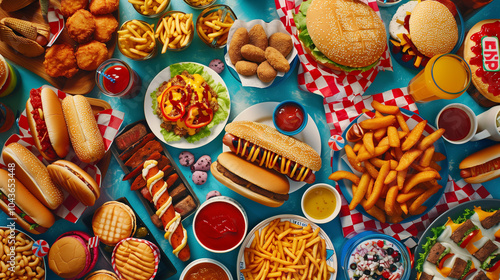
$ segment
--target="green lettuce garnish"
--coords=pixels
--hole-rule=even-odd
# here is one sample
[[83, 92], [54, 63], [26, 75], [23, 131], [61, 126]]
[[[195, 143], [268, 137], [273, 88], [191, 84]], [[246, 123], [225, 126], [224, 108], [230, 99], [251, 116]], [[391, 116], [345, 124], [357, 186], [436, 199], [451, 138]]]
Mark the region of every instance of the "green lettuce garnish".
[[472, 265], [472, 261], [470, 260], [468, 260], [467, 263], [466, 267], [463, 272], [464, 273], [460, 276], [459, 280], [460, 279], [464, 278], [466, 274], [470, 271]]
[[303, 1], [299, 9], [299, 12], [293, 16], [295, 24], [297, 28], [300, 32], [298, 36], [300, 40], [306, 47], [310, 49], [312, 54], [315, 58], [315, 59], [321, 63], [329, 63], [333, 64], [338, 67], [344, 71], [349, 72], [358, 70], [362, 71], [366, 71], [374, 67], [379, 61], [379, 59], [370, 65], [363, 67], [351, 67], [336, 63], [328, 58], [316, 47], [309, 34], [307, 29], [306, 18], [306, 13], [313, 0]]
[[[415, 268], [418, 272], [422, 272], [426, 257], [430, 251], [432, 247], [437, 241], [437, 239], [445, 229], [445, 224], [431, 229], [433, 235], [428, 237], [426, 242], [422, 246], [423, 253], [420, 253], [419, 256], [420, 256], [418, 260]], [[452, 221], [457, 224], [461, 224], [471, 217], [475, 212], [473, 209], [465, 209], [462, 215]], [[494, 212], [500, 209], [492, 209], [486, 210], [482, 210], [488, 212]]]
[[[170, 66], [171, 77], [181, 74], [185, 70], [192, 74], [198, 74], [202, 76], [210, 87], [217, 93], [218, 97], [217, 99], [219, 107], [212, 120], [209, 124], [193, 135], [187, 136], [185, 139], [190, 143], [197, 142], [203, 138], [208, 137], [211, 133], [210, 129], [222, 122], [228, 117], [230, 105], [230, 101], [228, 93], [225, 87], [220, 83], [216, 83], [210, 74], [204, 70], [202, 65], [191, 63], [183, 63], [181, 64], [174, 64]], [[162, 128], [161, 132], [164, 137], [165, 141], [170, 142], [180, 141], [181, 137], [170, 131], [170, 132]], [[156, 101], [158, 92], [158, 89], [150, 93], [152, 100], [152, 108], [154, 112], [156, 112], [158, 105]]]

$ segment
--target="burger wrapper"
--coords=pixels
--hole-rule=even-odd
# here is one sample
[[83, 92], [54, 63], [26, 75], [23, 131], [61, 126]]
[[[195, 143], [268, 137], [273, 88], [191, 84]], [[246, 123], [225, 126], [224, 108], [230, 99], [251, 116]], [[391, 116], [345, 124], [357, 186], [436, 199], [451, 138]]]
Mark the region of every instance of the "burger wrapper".
[[[239, 28], [244, 26], [249, 32], [254, 25], [259, 24], [263, 27], [268, 37], [272, 34], [279, 32], [283, 33], [288, 34], [288, 32], [284, 25], [278, 20], [274, 20], [268, 23], [262, 20], [254, 20], [247, 22], [240, 20], [236, 20], [229, 31], [227, 48], [229, 49], [234, 32]], [[273, 84], [273, 83], [276, 78], [272, 81], [267, 83], [262, 82], [256, 75], [248, 76], [244, 76], [240, 74], [237, 74], [243, 86], [249, 87], [264, 88], [268, 87]], [[288, 62], [292, 68], [292, 63], [298, 54], [297, 50], [293, 48], [286, 58]], [[227, 66], [232, 68], [236, 73], [235, 65], [231, 61], [227, 52], [224, 57]], [[282, 77], [287, 73], [283, 72], [278, 72], [276, 77]], [[289, 71], [294, 71], [291, 67]]]
[[115, 255], [116, 251], [120, 244], [124, 242], [125, 241], [131, 240], [147, 244], [152, 249], [155, 260], [155, 266], [154, 271], [152, 275], [149, 279], [149, 280], [153, 280], [155, 278], [158, 271], [158, 267], [160, 259], [160, 252], [158, 247], [153, 243], [147, 240], [130, 237], [122, 240], [118, 243], [116, 245], [113, 250], [111, 261], [112, 266], [117, 276], [121, 279], [125, 279], [120, 273], [117, 268], [116, 264]]
[[[102, 111], [96, 115], [96, 120], [100, 131], [104, 141], [106, 152], [110, 149], [112, 143], [124, 119], [124, 113], [117, 110], [110, 109]], [[15, 134], [8, 138], [4, 145], [4, 147], [11, 143], [16, 142], [26, 147], [46, 165], [50, 164], [42, 156], [37, 149], [34, 144], [33, 138], [29, 132], [29, 126], [25, 109], [19, 118], [18, 122], [20, 133], [19, 135]], [[63, 189], [64, 198], [63, 203], [53, 212], [58, 216], [71, 222], [76, 223], [87, 207]], [[102, 179], [101, 170], [94, 164], [82, 163], [71, 148], [70, 151], [64, 159], [72, 162], [79, 166], [91, 176], [92, 176], [100, 188]], [[44, 85], [40, 88], [49, 88], [56, 92], [58, 96], [62, 101], [68, 94], [51, 86]], [[0, 158], [0, 168], [6, 168], [4, 161]]]
[[[298, 11], [303, 0], [275, 0], [277, 12], [288, 33], [292, 34], [293, 43], [297, 51], [300, 62], [298, 73], [298, 83], [301, 90], [308, 91], [323, 96], [325, 104], [346, 100], [353, 100], [354, 96], [362, 95], [373, 82], [379, 71], [384, 70], [393, 70], [388, 48], [387, 47], [381, 58], [379, 64], [366, 72], [356, 71], [351, 72], [335, 71], [319, 65], [305, 52], [298, 38], [298, 32], [293, 17]], [[375, 0], [360, 0], [367, 4], [380, 16], [378, 6]]]
[[[384, 233], [404, 242], [407, 247], [412, 248], [417, 245], [417, 239], [436, 217], [445, 211], [461, 203], [472, 200], [478, 200], [492, 197], [491, 195], [482, 184], [469, 184], [462, 180], [456, 182], [449, 176], [444, 194], [433, 209], [426, 214], [419, 218], [410, 222], [396, 224], [382, 223], [365, 216], [360, 212], [355, 209], [349, 211], [349, 204], [342, 194], [342, 204], [340, 214], [340, 219], [344, 236], [348, 236], [350, 233], [363, 231], [367, 229], [374, 229]], [[392, 90], [366, 97], [357, 96], [351, 101], [346, 101], [329, 104], [325, 104], [325, 108], [327, 112], [327, 121], [332, 124], [331, 135], [336, 135], [340, 136], [350, 123], [361, 114], [363, 109], [373, 110], [370, 104], [374, 100], [387, 105], [395, 105], [418, 114], [418, 110], [413, 100], [408, 94], [406, 88]], [[342, 193], [337, 183], [335, 188]], [[331, 165], [333, 168], [333, 150], [332, 155]]]

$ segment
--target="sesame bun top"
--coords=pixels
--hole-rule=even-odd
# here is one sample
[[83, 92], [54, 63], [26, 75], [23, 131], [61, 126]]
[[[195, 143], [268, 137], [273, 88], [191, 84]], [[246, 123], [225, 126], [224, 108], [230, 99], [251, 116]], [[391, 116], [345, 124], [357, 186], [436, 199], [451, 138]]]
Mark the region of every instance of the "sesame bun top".
[[307, 11], [306, 19], [307, 23], [307, 29], [312, 40], [318, 49], [327, 57], [331, 60], [339, 64], [351, 67], [365, 67], [370, 65], [377, 61], [385, 50], [386, 46], [386, 34], [384, 25], [380, 17], [366, 4], [358, 0], [314, 0], [311, 4]]
[[412, 10], [409, 22], [409, 26], [411, 39], [417, 49], [425, 56], [430, 57], [440, 54], [448, 53], [452, 51], [458, 40], [458, 29], [456, 20], [446, 6], [436, 1], [425, 1], [420, 3]]

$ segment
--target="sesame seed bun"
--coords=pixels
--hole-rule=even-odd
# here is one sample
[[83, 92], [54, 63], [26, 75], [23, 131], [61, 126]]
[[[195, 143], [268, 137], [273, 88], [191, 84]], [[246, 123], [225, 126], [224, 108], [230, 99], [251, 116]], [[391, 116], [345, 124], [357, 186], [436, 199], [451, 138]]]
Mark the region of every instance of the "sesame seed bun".
[[[385, 50], [386, 46], [386, 34], [384, 25], [380, 17], [369, 6], [362, 2], [357, 0], [314, 0], [311, 4], [307, 11], [306, 19], [307, 23], [307, 29], [312, 40], [317, 48], [328, 58], [334, 62], [343, 65], [351, 67], [366, 67], [376, 62], [381, 56]], [[330, 68], [328, 64], [323, 64]], [[356, 18], [355, 22], [351, 19]]]
[[248, 121], [236, 121], [229, 124], [225, 127], [226, 132], [250, 142], [270, 151], [280, 155], [299, 164], [309, 168], [312, 170], [317, 171], [321, 169], [321, 158], [317, 152], [312, 147], [307, 144], [292, 137], [280, 133], [274, 128], [264, 124]]
[[411, 39], [417, 49], [425, 56], [430, 57], [440, 54], [448, 53], [452, 51], [458, 40], [458, 29], [456, 20], [446, 6], [436, 1], [425, 1], [420, 3], [412, 10], [409, 22], [409, 26]]
[[471, 69], [472, 77], [472, 81], [477, 90], [485, 97], [493, 102], [500, 103], [500, 95], [496, 96], [489, 92], [488, 88], [490, 83], [483, 82], [482, 78], [477, 76], [476, 71], [480, 68], [476, 65], [472, 65], [470, 62], [472, 58], [476, 56], [472, 51], [472, 48], [477, 44], [470, 39], [475, 33], [479, 32], [484, 24], [496, 22], [500, 21], [500, 19], [487, 19], [489, 20], [484, 20], [477, 23], [469, 30], [465, 39], [464, 48], [464, 60], [466, 60], [469, 65]]

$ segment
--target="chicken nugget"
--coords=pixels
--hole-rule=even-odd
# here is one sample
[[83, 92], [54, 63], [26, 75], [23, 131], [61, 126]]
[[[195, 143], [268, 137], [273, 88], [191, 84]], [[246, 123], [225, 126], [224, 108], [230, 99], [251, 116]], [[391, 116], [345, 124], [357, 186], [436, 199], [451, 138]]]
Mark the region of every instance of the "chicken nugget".
[[272, 34], [269, 39], [269, 46], [274, 48], [276, 49], [283, 54], [284, 57], [288, 56], [288, 55], [291, 51], [293, 48], [293, 43], [290, 35], [285, 33], [279, 32]]
[[264, 29], [260, 24], [257, 24], [253, 26], [249, 32], [249, 43], [263, 50], [264, 52], [268, 45], [268, 41], [267, 36]]
[[78, 67], [83, 70], [92, 71], [97, 69], [99, 65], [109, 58], [108, 50], [105, 44], [94, 40], [86, 44], [80, 45], [75, 53]]
[[54, 45], [46, 50], [45, 57], [43, 64], [46, 72], [49, 76], [54, 77], [59, 77], [63, 76], [69, 78], [75, 75], [78, 71], [77, 64], [73, 47], [66, 43]]
[[237, 29], [234, 33], [230, 42], [228, 53], [231, 61], [234, 65], [239, 61], [242, 60], [241, 50], [242, 46], [243, 46], [249, 43], [249, 38], [248, 31], [243, 27]]
[[119, 0], [92, 0], [90, 3], [89, 10], [90, 8], [91, 13], [95, 15], [99, 15], [108, 14], [118, 10], [119, 6]]
[[243, 58], [250, 61], [260, 63], [266, 60], [264, 50], [260, 49], [260, 48], [250, 44], [245, 44], [241, 49], [241, 54]]
[[279, 51], [272, 47], [267, 47], [265, 53], [265, 55], [266, 59], [272, 67], [276, 70], [280, 72], [288, 72], [290, 69], [290, 65], [285, 57]]
[[118, 22], [115, 17], [111, 14], [107, 14], [105, 15], [101, 15], [95, 16], [95, 21], [96, 27], [94, 35], [94, 39], [100, 42], [106, 43], [110, 40], [113, 34], [116, 30], [118, 27]]
[[268, 61], [264, 61], [258, 66], [257, 71], [257, 75], [260, 80], [265, 83], [272, 82], [277, 75], [277, 71], [270, 65]]
[[96, 26], [95, 25], [95, 21], [94, 17], [91, 13], [86, 10], [81, 9], [76, 11], [72, 16], [67, 19], [66, 24], [68, 31], [69, 36], [74, 40], [79, 43], [85, 43], [91, 41], [93, 37]]
[[244, 76], [248, 76], [255, 75], [257, 71], [258, 66], [256, 63], [242, 60], [240, 60], [235, 64], [236, 70], [238, 73]]
[[61, 6], [60, 10], [64, 17], [68, 18], [69, 17], [74, 14], [78, 10], [87, 8], [89, 1], [87, 0], [61, 0]]

